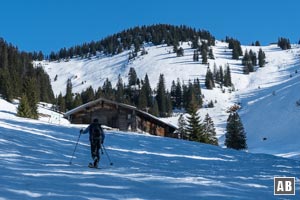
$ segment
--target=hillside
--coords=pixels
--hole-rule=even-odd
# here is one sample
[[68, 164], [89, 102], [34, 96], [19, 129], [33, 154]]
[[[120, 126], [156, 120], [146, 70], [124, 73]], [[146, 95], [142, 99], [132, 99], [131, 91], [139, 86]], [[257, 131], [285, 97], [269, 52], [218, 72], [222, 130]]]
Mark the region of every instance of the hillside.
[[[128, 61], [129, 50], [117, 55], [111, 56], [99, 54], [89, 59], [84, 59], [76, 58], [64, 61], [46, 62], [36, 62], [35, 64], [43, 67], [48, 73], [52, 81], [52, 86], [55, 94], [65, 93], [65, 86], [68, 78], [71, 78], [73, 86], [73, 92], [80, 92], [90, 86], [96, 89], [104, 84], [103, 83], [107, 77], [115, 87], [119, 73], [125, 82], [127, 82], [129, 69], [132, 67], [136, 70], [138, 77], [144, 78], [145, 74], [148, 74], [152, 89], [156, 87], [158, 82], [159, 74], [164, 74], [166, 82], [166, 88], [170, 89], [172, 81], [178, 78], [185, 83], [196, 78], [200, 78], [201, 82], [202, 92], [204, 96], [204, 106], [211, 100], [215, 102], [215, 108], [203, 108], [198, 111], [203, 118], [207, 112], [212, 117], [215, 124], [220, 145], [223, 145], [226, 122], [228, 116], [227, 109], [236, 103], [240, 103], [242, 107], [240, 113], [248, 138], [249, 152], [263, 152], [290, 157], [299, 158], [299, 151], [297, 142], [299, 138], [300, 123], [297, 122], [300, 116], [299, 108], [295, 103], [300, 99], [299, 90], [299, 73], [295, 72], [300, 70], [299, 61], [299, 53], [300, 49], [298, 45], [292, 45], [292, 49], [288, 50], [282, 50], [275, 45], [263, 46], [259, 47], [253, 46], [242, 46], [243, 51], [250, 50], [257, 53], [260, 47], [265, 52], [267, 65], [263, 68], [258, 68], [256, 72], [244, 75], [242, 71], [241, 60], [235, 60], [231, 59], [231, 51], [228, 47], [228, 44], [220, 41], [216, 41], [216, 45], [212, 47], [215, 58], [215, 60], [208, 59], [211, 69], [215, 62], [217, 66], [229, 64], [231, 69], [232, 79], [235, 88], [235, 92], [230, 92], [226, 89], [224, 94], [218, 86], [212, 90], [205, 89], [204, 82], [207, 66], [197, 62], [193, 62], [193, 50], [188, 42], [184, 42], [181, 46], [184, 50], [184, 57], [177, 57], [173, 50], [173, 46], [161, 45], [156, 46], [149, 44], [144, 47], [149, 54], [144, 55], [140, 55], [133, 60]], [[176, 125], [178, 117], [175, 112], [175, 117], [163, 119]], [[57, 81], [53, 80], [57, 74]], [[278, 146], [284, 146], [284, 148], [278, 148]]]
[[[107, 158], [104, 154], [101, 160], [100, 169], [88, 169], [87, 164], [90, 160], [90, 152], [87, 135], [81, 136], [72, 166], [69, 162], [77, 140], [80, 126], [69, 125], [66, 121], [57, 121], [55, 113], [51, 113], [45, 109], [40, 108], [40, 112], [50, 116], [39, 121], [15, 117], [17, 106], [0, 99], [0, 155], [1, 159], [0, 166], [0, 199], [88, 199], [223, 199], [253, 199], [258, 197], [262, 199], [273, 199], [273, 176], [280, 176], [296, 177], [296, 188], [299, 188], [299, 161], [263, 154], [252, 154], [239, 151], [224, 149], [214, 146], [168, 138], [164, 138], [127, 132], [106, 131], [105, 147], [114, 165], [110, 166]], [[289, 196], [289, 199], [295, 199], [299, 196], [296, 191], [296, 196]]]

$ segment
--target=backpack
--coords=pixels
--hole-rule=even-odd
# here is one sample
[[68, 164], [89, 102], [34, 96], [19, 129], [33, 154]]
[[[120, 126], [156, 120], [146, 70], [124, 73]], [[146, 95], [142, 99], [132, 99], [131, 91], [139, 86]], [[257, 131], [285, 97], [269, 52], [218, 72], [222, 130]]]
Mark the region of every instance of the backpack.
[[100, 140], [102, 136], [102, 129], [100, 125], [98, 124], [93, 124], [91, 127], [90, 134], [91, 140]]

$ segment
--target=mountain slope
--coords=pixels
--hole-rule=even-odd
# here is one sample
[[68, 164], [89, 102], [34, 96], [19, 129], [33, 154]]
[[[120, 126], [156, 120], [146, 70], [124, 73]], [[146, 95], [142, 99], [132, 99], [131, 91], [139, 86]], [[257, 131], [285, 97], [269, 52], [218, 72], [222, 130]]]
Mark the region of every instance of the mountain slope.
[[[215, 60], [209, 60], [211, 70], [215, 63], [219, 68], [220, 64], [224, 68], [227, 63], [230, 67], [235, 91], [231, 92], [226, 89], [224, 94], [218, 86], [212, 90], [205, 89], [204, 82], [207, 66], [197, 62], [193, 62], [193, 50], [187, 42], [181, 45], [184, 49], [184, 57], [177, 57], [173, 51], [173, 47], [164, 45], [153, 46], [149, 44], [144, 47], [148, 53], [142, 56], [140, 55], [135, 59], [128, 62], [128, 50], [122, 53], [111, 57], [100, 54], [90, 59], [72, 59], [67, 62], [63, 61], [59, 62], [37, 62], [36, 64], [42, 65], [49, 74], [52, 80], [52, 85], [56, 96], [60, 93], [64, 94], [67, 79], [71, 78], [73, 85], [73, 92], [80, 92], [91, 85], [95, 89], [103, 85], [104, 80], [107, 78], [112, 81], [113, 87], [116, 83], [119, 73], [125, 82], [127, 83], [129, 68], [134, 67], [137, 73], [138, 77], [143, 79], [147, 72], [152, 88], [156, 88], [158, 82], [159, 74], [164, 74], [166, 82], [166, 88], [170, 89], [172, 80], [176, 80], [178, 78], [185, 83], [198, 77], [201, 80], [202, 92], [204, 96], [204, 105], [211, 101], [216, 102], [214, 108], [203, 108], [198, 111], [203, 120], [206, 113], [210, 115], [214, 121], [221, 146], [223, 145], [226, 122], [228, 116], [227, 109], [237, 103], [241, 103], [242, 109], [239, 111], [247, 133], [248, 141], [249, 151], [254, 152], [265, 152], [298, 158], [300, 154], [297, 145], [300, 136], [296, 134], [300, 129], [300, 123], [297, 122], [300, 113], [295, 101], [300, 99], [298, 90], [300, 81], [299, 77], [300, 73], [296, 73], [296, 69], [300, 72], [299, 55], [300, 49], [298, 45], [292, 45], [292, 49], [283, 51], [275, 45], [263, 46], [259, 47], [253, 46], [242, 46], [243, 51], [250, 50], [257, 53], [260, 47], [265, 52], [267, 64], [264, 68], [258, 68], [255, 72], [248, 75], [243, 74], [242, 69], [241, 60], [231, 60], [231, 52], [227, 43], [217, 41], [213, 49]], [[162, 119], [176, 125], [178, 117], [176, 114], [173, 118]], [[286, 147], [278, 149], [278, 145], [283, 145]], [[58, 76], [56, 81], [53, 80], [56, 75]], [[267, 137], [267, 141], [262, 139]]]
[[[90, 169], [86, 166], [90, 159], [90, 152], [87, 135], [81, 136], [72, 166], [68, 164], [76, 143], [81, 126], [59, 125], [51, 124], [39, 121], [19, 118], [15, 116], [15, 106], [0, 99], [0, 155], [1, 159], [0, 166], [0, 199], [87, 199], [215, 199], [219, 198], [226, 199], [253, 199], [258, 197], [262, 199], [273, 199], [273, 176], [283, 176], [300, 177], [299, 161], [263, 154], [253, 154], [232, 150], [224, 149], [214, 146], [168, 138], [164, 138], [131, 133], [126, 133], [114, 131], [106, 131], [107, 136], [105, 143], [106, 150], [114, 164], [110, 166], [106, 156], [102, 154], [101, 169]], [[300, 187], [298, 177], [296, 188]], [[296, 199], [298, 195], [289, 197]]]

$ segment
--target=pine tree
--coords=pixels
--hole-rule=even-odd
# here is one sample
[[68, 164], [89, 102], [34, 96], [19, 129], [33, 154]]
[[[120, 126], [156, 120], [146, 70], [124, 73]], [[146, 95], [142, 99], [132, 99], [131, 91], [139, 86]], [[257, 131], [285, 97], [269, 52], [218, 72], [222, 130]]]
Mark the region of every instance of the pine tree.
[[[94, 100], [95, 98], [95, 93], [91, 85], [90, 87], [89, 87], [84, 91], [81, 93], [81, 98], [83, 104], [84, 102], [84, 104]], [[74, 102], [72, 108], [73, 107], [78, 107], [74, 105], [75, 104]], [[78, 103], [78, 98], [77, 101]], [[74, 100], [75, 102], [75, 99]]]
[[62, 95], [61, 92], [57, 98], [57, 105], [60, 112], [65, 112], [66, 110], [65, 99]]
[[145, 93], [147, 101], [147, 106], [150, 107], [152, 106], [152, 101], [153, 97], [152, 95], [152, 91], [149, 80], [148, 75], [146, 74], [144, 79], [144, 83], [142, 87], [143, 90], [144, 88], [145, 92]]
[[157, 117], [159, 116], [159, 111], [158, 104], [155, 98], [153, 100], [152, 107], [150, 109], [149, 113]]
[[216, 132], [215, 129], [214, 124], [210, 116], [208, 115], [210, 114], [206, 114], [206, 115], [203, 122], [203, 127], [204, 133], [205, 143], [214, 145], [218, 145], [218, 140], [216, 136]]
[[223, 68], [220, 64], [219, 69], [220, 83], [221, 87], [221, 89], [224, 84], [224, 73]]
[[178, 78], [177, 80], [175, 92], [175, 107], [179, 109], [181, 109], [182, 105], [182, 88], [180, 82], [180, 81]]
[[125, 99], [124, 98], [124, 88], [123, 81], [119, 73], [118, 78], [118, 80], [116, 86], [116, 101], [119, 102], [123, 103]]
[[147, 104], [147, 99], [145, 87], [142, 87], [142, 88], [139, 95], [138, 102], [138, 108], [145, 111], [148, 111]]
[[164, 75], [160, 73], [159, 80], [157, 88], [157, 93], [156, 98], [159, 110], [159, 116], [162, 117], [166, 117], [167, 109], [167, 102], [166, 95], [165, 82]]
[[31, 109], [29, 105], [29, 103], [26, 95], [24, 93], [21, 98], [20, 102], [17, 109], [17, 116], [27, 118], [32, 118]]
[[278, 39], [278, 43], [277, 43], [279, 47], [283, 50], [291, 49], [291, 47], [290, 40], [286, 38], [282, 38], [282, 37]]
[[197, 113], [198, 109], [198, 106], [196, 102], [195, 96], [193, 94], [192, 99], [189, 105], [188, 112], [189, 116], [187, 118], [187, 125], [186, 132], [189, 136], [189, 140], [200, 142], [204, 142], [203, 135], [203, 127], [201, 123], [200, 117]]
[[73, 107], [73, 97], [72, 88], [72, 84], [71, 79], [69, 79], [67, 80], [66, 91], [65, 100], [66, 110], [71, 110]]
[[207, 52], [204, 48], [201, 52], [202, 60], [202, 64], [207, 64], [208, 62], [207, 56]]
[[210, 48], [209, 51], [208, 55], [209, 59], [215, 59], [212, 48]]
[[224, 73], [224, 85], [225, 87], [229, 87], [232, 86], [231, 75], [230, 69], [229, 65], [227, 65]]
[[230, 114], [227, 120], [226, 132], [225, 137], [225, 146], [226, 144], [227, 148], [230, 148], [238, 150], [247, 149], [246, 138], [246, 133], [245, 133], [243, 125], [239, 116], [238, 113], [234, 112]]
[[186, 128], [187, 124], [185, 118], [183, 114], [181, 114], [178, 119], [178, 130], [177, 128], [179, 135], [180, 133], [180, 138], [185, 139], [187, 139], [188, 141], [189, 137], [186, 132]]
[[213, 74], [210, 69], [208, 66], [205, 80], [205, 85], [207, 89], [213, 89], [215, 86], [214, 81]]
[[75, 108], [83, 104], [83, 102], [81, 96], [83, 95], [77, 94], [76, 93], [73, 103], [73, 107]]
[[259, 41], [256, 41], [255, 44], [255, 46], [261, 46]]
[[132, 66], [129, 70], [128, 77], [128, 85], [131, 86], [136, 85], [137, 83], [137, 75], [135, 70]]
[[257, 66], [257, 58], [256, 53], [251, 50], [249, 52], [249, 57], [250, 55], [251, 62], [253, 66]]
[[172, 106], [174, 110], [176, 107], [176, 85], [174, 80], [173, 80], [171, 85], [171, 89], [170, 96], [171, 94]]
[[202, 95], [201, 89], [200, 82], [199, 78], [196, 78], [196, 80], [195, 78], [192, 86], [194, 88], [192, 89], [194, 93], [196, 100], [196, 102], [199, 108], [201, 108], [203, 104], [202, 96], [201, 93]]
[[189, 94], [189, 87], [185, 84], [183, 84], [182, 87], [182, 104], [183, 108], [187, 110], [189, 103], [190, 99]]
[[31, 117], [29, 118], [38, 119], [38, 107], [37, 105], [39, 101], [39, 97], [36, 80], [33, 78], [27, 78], [24, 82], [24, 92], [27, 97], [30, 109], [31, 109]]
[[113, 95], [114, 97], [113, 92], [113, 90], [112, 85], [108, 78], [107, 78], [103, 84], [102, 91], [103, 89], [103, 94], [105, 98], [113, 100]]
[[264, 67], [265, 65], [265, 58], [266, 58], [265, 54], [260, 47], [258, 54], [258, 59], [259, 67]]
[[0, 69], [0, 92], [3, 96], [3, 98], [9, 101], [10, 101], [13, 99], [13, 95], [12, 82], [11, 84], [12, 80], [10, 74], [10, 73], [7, 67], [5, 68]]
[[166, 96], [166, 109], [167, 117], [171, 116], [173, 112], [173, 109], [171, 97], [170, 93], [167, 91]]

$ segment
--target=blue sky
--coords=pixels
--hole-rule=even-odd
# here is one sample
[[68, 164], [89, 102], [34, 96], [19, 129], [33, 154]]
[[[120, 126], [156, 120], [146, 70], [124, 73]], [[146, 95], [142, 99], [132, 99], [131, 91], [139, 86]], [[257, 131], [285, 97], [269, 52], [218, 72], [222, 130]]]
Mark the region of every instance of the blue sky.
[[243, 44], [249, 44], [254, 41], [258, 40], [263, 44], [267, 44], [271, 42], [276, 42], [278, 37], [286, 37], [290, 39], [292, 43], [297, 43], [300, 38], [300, 1], [294, 0], [279, 1], [255, 0], [248, 1], [238, 0], [155, 0], [148, 1], [136, 0], [30, 0], [6, 0], [0, 2], [1, 11], [0, 36], [9, 42], [17, 46], [20, 50], [31, 51], [36, 51], [41, 50], [47, 54], [51, 51], [56, 51], [63, 47], [68, 47], [93, 40], [98, 40], [125, 29], [139, 25], [148, 25], [162, 23], [178, 25], [183, 24], [199, 29], [204, 29], [209, 31], [218, 39], [223, 39], [227, 35], [238, 39]]

